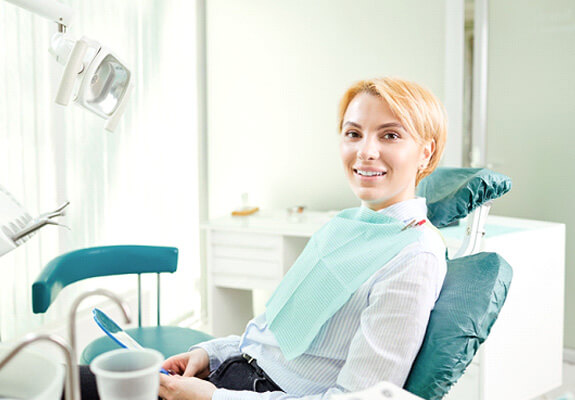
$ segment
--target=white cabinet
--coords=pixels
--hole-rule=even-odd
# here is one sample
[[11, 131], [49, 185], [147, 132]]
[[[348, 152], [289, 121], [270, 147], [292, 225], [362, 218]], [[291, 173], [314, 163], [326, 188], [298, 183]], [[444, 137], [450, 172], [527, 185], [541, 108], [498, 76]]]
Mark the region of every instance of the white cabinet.
[[208, 317], [211, 333], [218, 337], [233, 334], [242, 334], [246, 324], [253, 316], [252, 289], [273, 290], [296, 259], [313, 233], [331, 218], [329, 213], [310, 212], [290, 217], [284, 212], [259, 212], [258, 214], [246, 217], [225, 217], [213, 220], [203, 226], [206, 231], [208, 274]]
[[[469, 392], [459, 393], [457, 386], [466, 384], [466, 373], [447, 398], [451, 400], [482, 399], [487, 400], [525, 400], [532, 399], [560, 385], [562, 377], [565, 253], [565, 228], [563, 224], [490, 216], [488, 220], [482, 250], [496, 252], [506, 259], [513, 269], [513, 278], [506, 302], [489, 336], [474, 360], [479, 366], [479, 397]], [[462, 228], [449, 228], [443, 231], [451, 249], [460, 242], [455, 238], [463, 232]]]
[[[482, 250], [497, 252], [506, 259], [513, 268], [514, 276], [506, 302], [490, 335], [463, 376], [448, 395], [449, 400], [525, 400], [534, 398], [560, 385], [562, 368], [563, 332], [565, 228], [563, 224], [489, 216]], [[252, 290], [257, 289], [273, 290], [300, 253], [310, 236], [333, 216], [327, 213], [307, 212], [298, 217], [290, 217], [280, 212], [266, 212], [247, 217], [225, 217], [211, 221], [203, 226], [207, 233], [208, 291], [208, 313], [211, 332], [216, 336], [242, 333], [247, 322], [253, 317]], [[464, 231], [464, 225], [442, 229], [451, 255], [459, 247]]]

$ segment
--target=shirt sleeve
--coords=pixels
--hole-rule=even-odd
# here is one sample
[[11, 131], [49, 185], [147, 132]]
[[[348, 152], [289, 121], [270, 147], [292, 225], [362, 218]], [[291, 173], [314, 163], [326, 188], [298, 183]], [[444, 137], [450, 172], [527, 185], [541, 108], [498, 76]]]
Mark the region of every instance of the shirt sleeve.
[[223, 361], [232, 356], [240, 354], [240, 336], [235, 335], [231, 335], [223, 338], [218, 338], [208, 341], [200, 343], [191, 347], [189, 351], [199, 348], [203, 349], [209, 354], [210, 371], [213, 371], [219, 367]]
[[403, 387], [424, 338], [431, 310], [434, 306], [445, 276], [445, 263], [432, 253], [424, 252], [409, 258], [387, 275], [375, 281], [369, 294], [368, 305], [361, 315], [360, 326], [352, 340], [346, 361], [338, 376], [337, 383], [351, 392], [362, 390], [384, 380]]

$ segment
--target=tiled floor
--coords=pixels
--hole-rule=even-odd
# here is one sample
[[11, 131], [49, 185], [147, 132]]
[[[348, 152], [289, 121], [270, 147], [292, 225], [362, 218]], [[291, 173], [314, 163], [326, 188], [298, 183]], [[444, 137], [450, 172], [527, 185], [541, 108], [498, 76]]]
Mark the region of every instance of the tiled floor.
[[559, 388], [552, 391], [543, 396], [541, 396], [533, 400], [575, 400], [575, 364], [567, 363], [565, 362], [563, 365], [563, 385]]

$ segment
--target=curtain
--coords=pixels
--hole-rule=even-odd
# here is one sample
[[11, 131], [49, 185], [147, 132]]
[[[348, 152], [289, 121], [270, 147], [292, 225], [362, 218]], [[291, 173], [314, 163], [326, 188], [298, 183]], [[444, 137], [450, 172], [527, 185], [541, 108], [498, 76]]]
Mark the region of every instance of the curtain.
[[67, 200], [71, 202], [68, 213], [62, 220], [71, 230], [48, 226], [26, 243], [0, 259], [0, 333], [3, 340], [19, 337], [29, 331], [56, 324], [67, 314], [71, 302], [81, 291], [103, 286], [123, 294], [135, 281], [129, 277], [99, 278], [66, 288], [45, 315], [33, 315], [31, 309], [31, 285], [45, 264], [52, 258], [66, 251], [90, 246], [116, 244], [152, 244], [178, 247], [180, 251], [178, 272], [163, 279], [162, 302], [163, 323], [175, 322], [191, 315], [199, 315], [199, 266], [198, 225], [196, 57], [195, 3], [182, 0], [84, 0], [65, 2], [74, 9], [74, 18], [68, 32], [75, 39], [86, 36], [113, 50], [120, 59], [128, 65], [135, 77], [135, 90], [120, 124], [113, 134], [104, 130], [104, 120], [77, 106], [62, 107], [54, 104], [54, 98], [63, 67], [55, 62], [48, 52], [50, 37], [56, 30], [56, 24], [0, 0], [0, 182], [34, 215], [48, 210]]

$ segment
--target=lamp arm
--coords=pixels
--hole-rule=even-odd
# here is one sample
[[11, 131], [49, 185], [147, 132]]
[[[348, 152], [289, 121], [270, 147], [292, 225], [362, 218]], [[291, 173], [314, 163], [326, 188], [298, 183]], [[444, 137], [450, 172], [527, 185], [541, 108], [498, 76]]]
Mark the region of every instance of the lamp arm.
[[62, 65], [66, 65], [69, 59], [75, 45], [76, 41], [69, 38], [66, 33], [58, 32], [52, 36], [50, 44], [49, 52], [55, 57], [56, 61]]
[[59, 86], [55, 101], [58, 104], [67, 106], [72, 99], [75, 84], [78, 73], [82, 72], [83, 68], [83, 60], [88, 48], [88, 43], [84, 40], [78, 40], [75, 45], [71, 53], [63, 74], [61, 82]]
[[65, 27], [69, 26], [73, 16], [73, 12], [71, 7], [56, 0], [5, 0], [17, 6], [25, 9], [33, 13], [51, 20]]

